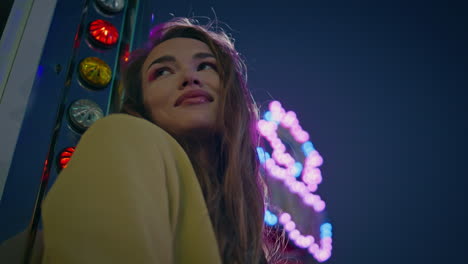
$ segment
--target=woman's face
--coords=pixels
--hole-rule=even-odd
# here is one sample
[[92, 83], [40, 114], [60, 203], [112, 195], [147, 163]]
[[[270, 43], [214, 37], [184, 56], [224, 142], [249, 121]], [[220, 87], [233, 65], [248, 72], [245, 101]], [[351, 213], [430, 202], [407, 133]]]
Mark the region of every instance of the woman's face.
[[142, 70], [143, 102], [154, 123], [167, 131], [179, 135], [189, 135], [189, 133], [203, 133], [215, 129], [215, 122], [219, 104], [221, 86], [220, 79], [217, 69], [217, 62], [209, 47], [204, 43], [198, 40], [187, 38], [173, 38], [165, 41], [154, 47], [144, 62]]

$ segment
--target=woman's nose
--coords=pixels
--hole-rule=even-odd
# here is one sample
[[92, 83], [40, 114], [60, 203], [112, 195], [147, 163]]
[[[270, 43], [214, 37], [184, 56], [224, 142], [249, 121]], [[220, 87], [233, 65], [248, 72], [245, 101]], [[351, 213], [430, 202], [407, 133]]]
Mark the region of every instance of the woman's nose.
[[191, 79], [187, 79], [183, 82], [182, 86], [184, 87], [192, 85], [195, 85], [200, 86], [201, 83], [200, 82], [197, 78], [189, 78]]
[[182, 84], [182, 88], [186, 88], [188, 86], [201, 86], [201, 83], [199, 79], [196, 75], [196, 72], [194, 71], [187, 70], [184, 75], [183, 83]]

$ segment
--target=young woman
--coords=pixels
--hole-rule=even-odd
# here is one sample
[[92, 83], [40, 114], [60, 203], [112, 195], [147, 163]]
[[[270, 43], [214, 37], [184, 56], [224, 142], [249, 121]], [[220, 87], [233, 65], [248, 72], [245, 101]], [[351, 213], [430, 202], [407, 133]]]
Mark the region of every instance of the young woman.
[[209, 26], [194, 25], [189, 19], [178, 18], [155, 27], [146, 46], [133, 52], [123, 72], [124, 97], [121, 114], [114, 114], [97, 121], [83, 136], [69, 165], [60, 175], [43, 203], [44, 240], [45, 244], [43, 263], [254, 263], [267, 263], [268, 252], [263, 229], [264, 201], [264, 185], [259, 174], [259, 164], [256, 157], [256, 148], [259, 137], [256, 131], [257, 108], [247, 87], [245, 67], [229, 37], [221, 31], [212, 31]]

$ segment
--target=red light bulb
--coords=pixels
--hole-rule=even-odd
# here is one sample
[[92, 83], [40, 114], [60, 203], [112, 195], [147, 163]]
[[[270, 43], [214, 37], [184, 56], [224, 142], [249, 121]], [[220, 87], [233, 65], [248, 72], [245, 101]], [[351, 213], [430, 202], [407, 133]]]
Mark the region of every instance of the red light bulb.
[[66, 168], [75, 150], [75, 147], [68, 147], [61, 152], [58, 159], [58, 164], [60, 169], [62, 169]]
[[89, 28], [89, 33], [92, 38], [93, 39], [97, 42], [105, 46], [111, 46], [117, 43], [119, 37], [119, 33], [116, 27], [112, 24], [111, 23], [101, 19], [99, 19], [90, 23]]

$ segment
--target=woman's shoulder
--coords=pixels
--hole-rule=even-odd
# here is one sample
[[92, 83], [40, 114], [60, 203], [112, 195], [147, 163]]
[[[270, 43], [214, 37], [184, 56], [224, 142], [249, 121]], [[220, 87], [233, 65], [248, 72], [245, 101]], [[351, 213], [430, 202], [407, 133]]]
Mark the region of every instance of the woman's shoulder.
[[92, 145], [97, 148], [115, 149], [115, 145], [124, 145], [127, 150], [136, 149], [147, 148], [151, 146], [153, 148], [166, 150], [167, 148], [176, 149], [179, 151], [184, 151], [173, 137], [161, 128], [153, 123], [141, 118], [119, 113], [120, 114], [112, 114], [98, 120], [84, 133], [77, 147], [80, 148], [80, 145]]
[[91, 133], [89, 131], [104, 130], [110, 130], [107, 132], [113, 132], [117, 133], [121, 131], [122, 132], [134, 131], [135, 132], [141, 129], [146, 129], [158, 131], [166, 133], [161, 128], [145, 119], [129, 115], [127, 114], [117, 113], [115, 114], [111, 114], [100, 119], [95, 122], [88, 130], [87, 133]]
[[168, 133], [158, 126], [151, 122], [142, 118], [136, 117], [126, 114], [112, 114], [98, 120], [84, 133], [83, 138], [96, 137], [96, 136], [109, 139], [116, 138], [124, 141], [138, 139], [144, 139], [149, 140], [154, 139], [175, 140]]

